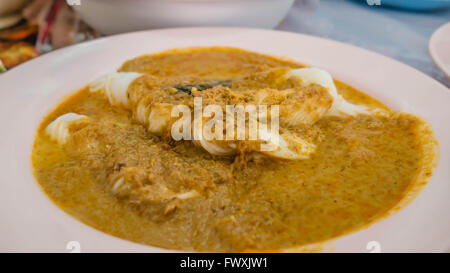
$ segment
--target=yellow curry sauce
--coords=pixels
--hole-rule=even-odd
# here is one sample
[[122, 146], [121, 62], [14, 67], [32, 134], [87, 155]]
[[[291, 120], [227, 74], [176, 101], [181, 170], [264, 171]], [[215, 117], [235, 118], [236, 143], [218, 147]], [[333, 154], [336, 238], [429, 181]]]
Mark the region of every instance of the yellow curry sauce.
[[[383, 216], [418, 185], [423, 185], [430, 176], [435, 158], [436, 143], [427, 124], [419, 118], [406, 113], [392, 113], [387, 116], [361, 115], [354, 117], [323, 117], [313, 125], [317, 141], [317, 149], [308, 159], [291, 161], [266, 158], [241, 162], [238, 158], [213, 156], [188, 141], [171, 141], [148, 133], [145, 127], [133, 120], [130, 111], [120, 107], [112, 106], [100, 94], [92, 93], [86, 88], [73, 95], [44, 119], [38, 131], [32, 155], [36, 178], [48, 196], [60, 207], [81, 221], [104, 232], [136, 242], [171, 249], [213, 251], [279, 250], [324, 241], [360, 228]], [[236, 49], [216, 47], [175, 50], [140, 57], [125, 63], [120, 70], [145, 73], [161, 78], [170, 77], [175, 82], [211, 80], [224, 81], [278, 67], [304, 67], [298, 63]], [[73, 140], [65, 146], [58, 145], [45, 134], [45, 127], [57, 117], [68, 112], [83, 114], [96, 121], [74, 134]], [[130, 182], [145, 184], [149, 198], [145, 202], [135, 193], [111, 194], [108, 178], [116, 171], [122, 171]], [[345, 84], [335, 81], [339, 93], [353, 103], [388, 109], [379, 102]], [[183, 200], [167, 200], [158, 197], [160, 186], [158, 182], [175, 191], [192, 188], [201, 193], [200, 197]]]

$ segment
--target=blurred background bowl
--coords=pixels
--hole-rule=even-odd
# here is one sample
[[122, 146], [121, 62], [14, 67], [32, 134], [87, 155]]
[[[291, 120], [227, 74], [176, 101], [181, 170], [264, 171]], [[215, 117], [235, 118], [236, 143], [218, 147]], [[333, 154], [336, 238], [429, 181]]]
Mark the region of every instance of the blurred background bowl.
[[176, 27], [199, 26], [238, 26], [262, 28], [272, 28], [278, 25], [287, 14], [294, 1], [295, 0], [93, 0], [85, 1], [81, 0], [81, 5], [75, 5], [74, 7], [79, 13], [83, 20], [101, 33], [106, 35], [148, 29]]
[[381, 1], [381, 5], [385, 5], [394, 7], [399, 8], [411, 10], [432, 10], [444, 8], [449, 8], [450, 6], [450, 0], [379, 0]]
[[21, 9], [26, 5], [29, 0], [0, 0], [0, 17], [5, 15], [9, 15], [20, 10]]

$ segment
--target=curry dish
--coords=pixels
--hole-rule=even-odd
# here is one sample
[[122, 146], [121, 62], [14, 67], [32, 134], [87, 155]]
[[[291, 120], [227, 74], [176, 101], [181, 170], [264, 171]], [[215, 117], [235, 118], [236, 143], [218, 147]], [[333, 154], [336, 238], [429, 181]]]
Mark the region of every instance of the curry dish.
[[[431, 175], [437, 152], [437, 144], [427, 123], [414, 115], [392, 111], [376, 100], [343, 83], [333, 80], [327, 72], [292, 61], [231, 48], [212, 47], [178, 49], [141, 57], [128, 61], [116, 72], [101, 78], [67, 99], [45, 118], [38, 131], [32, 154], [35, 176], [47, 195], [61, 208], [83, 222], [102, 231], [135, 242], [171, 249], [203, 251], [276, 251], [322, 242], [361, 228], [384, 216], [415, 190], [423, 186]], [[221, 106], [242, 104], [279, 105], [280, 144], [270, 151], [259, 149], [263, 141], [227, 139], [213, 141], [174, 140], [169, 129], [178, 121], [170, 114], [175, 105], [194, 106], [194, 98], [202, 98], [203, 105], [215, 104]]]

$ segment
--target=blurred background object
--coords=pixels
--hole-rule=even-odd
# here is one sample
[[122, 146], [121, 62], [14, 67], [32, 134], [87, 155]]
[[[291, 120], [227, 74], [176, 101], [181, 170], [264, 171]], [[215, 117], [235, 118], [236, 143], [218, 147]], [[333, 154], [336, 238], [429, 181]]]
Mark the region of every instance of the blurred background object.
[[22, 14], [29, 24], [37, 25], [39, 30], [36, 43], [36, 47], [39, 52], [44, 52], [70, 45], [79, 42], [98, 36], [97, 34], [81, 21], [77, 13], [63, 0], [33, 0], [29, 5], [24, 8]]
[[76, 12], [63, 0], [0, 0], [0, 59], [7, 70], [19, 64], [35, 57], [43, 53], [79, 42], [91, 39], [99, 36], [98, 34], [82, 22]]
[[[381, 5], [411, 10], [421, 11], [441, 9], [450, 7], [450, 1], [448, 0], [380, 0]], [[375, 0], [368, 0], [371, 1], [377, 1]], [[368, 1], [366, 0], [361, 0], [364, 1]]]
[[18, 23], [22, 18], [20, 11], [29, 1], [30, 0], [0, 0], [0, 29], [6, 28], [14, 25]]
[[36, 27], [26, 23], [21, 13], [23, 8], [31, 2], [27, 0], [0, 0], [0, 59], [1, 63], [0, 68], [1, 72], [5, 72], [8, 69], [37, 56], [39, 56], [33, 45], [26, 40], [38, 31]]
[[80, 5], [72, 5], [78, 11], [82, 19], [103, 34], [114, 34], [140, 30], [161, 28], [199, 26], [232, 26], [266, 28], [275, 28], [286, 15], [295, 0], [150, 0], [87, 0], [81, 0]]

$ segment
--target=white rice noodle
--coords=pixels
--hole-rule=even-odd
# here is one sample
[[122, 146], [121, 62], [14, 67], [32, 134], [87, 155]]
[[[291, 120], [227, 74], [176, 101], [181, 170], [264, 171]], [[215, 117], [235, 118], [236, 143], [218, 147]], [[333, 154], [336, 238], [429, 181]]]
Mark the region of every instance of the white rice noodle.
[[84, 115], [80, 115], [75, 113], [68, 113], [60, 116], [48, 125], [45, 131], [50, 137], [52, 140], [57, 141], [59, 145], [66, 144], [70, 136], [69, 127], [74, 124], [80, 122], [88, 120], [88, 117]]
[[351, 116], [355, 116], [359, 114], [371, 114], [365, 106], [352, 104], [348, 102], [340, 95], [338, 93], [332, 77], [327, 71], [321, 69], [315, 68], [301, 68], [292, 70], [285, 76], [290, 77], [292, 76], [300, 78], [302, 83], [306, 85], [317, 84], [327, 88], [328, 92], [333, 98], [333, 103], [331, 107], [325, 115], [332, 116], [343, 116], [347, 115]]
[[114, 72], [104, 76], [92, 82], [89, 86], [89, 90], [92, 92], [102, 92], [108, 99], [111, 105], [122, 105], [129, 108], [129, 100], [127, 94], [128, 89], [132, 82], [141, 76], [142, 74], [134, 72]]
[[213, 141], [208, 141], [203, 138], [203, 139], [194, 142], [198, 145], [211, 154], [218, 156], [224, 156], [231, 155], [235, 154], [235, 149], [231, 147], [228, 145], [219, 145]]

